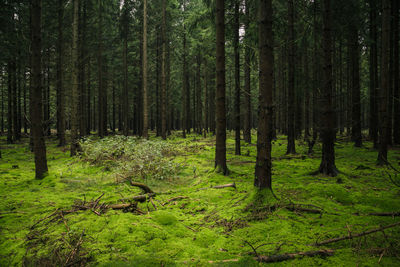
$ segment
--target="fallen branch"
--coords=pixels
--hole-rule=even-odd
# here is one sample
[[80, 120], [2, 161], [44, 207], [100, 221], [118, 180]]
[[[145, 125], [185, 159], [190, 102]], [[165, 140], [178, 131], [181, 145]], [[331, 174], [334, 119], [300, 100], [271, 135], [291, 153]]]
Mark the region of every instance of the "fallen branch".
[[303, 252], [289, 253], [277, 255], [265, 256], [261, 255], [255, 258], [257, 261], [265, 263], [280, 262], [301, 257], [305, 257], [305, 256], [309, 257], [320, 256], [331, 256], [334, 254], [334, 250], [318, 250], [316, 251], [309, 251]]
[[173, 201], [184, 199], [186, 199], [189, 197], [185, 196], [178, 196], [173, 198], [172, 198], [163, 203], [162, 206], [164, 206], [169, 203]]
[[374, 216], [387, 216], [391, 217], [400, 216], [400, 212], [382, 212], [378, 213], [370, 213], [367, 215]]
[[292, 204], [290, 205], [283, 208], [285, 208], [290, 211], [298, 211], [311, 213], [318, 214], [322, 214], [322, 210], [320, 210], [308, 208], [301, 207], [300, 205], [296, 204]]
[[378, 228], [373, 229], [359, 233], [352, 235], [350, 234], [346, 236], [336, 238], [325, 240], [321, 242], [317, 242], [313, 245], [317, 246], [320, 246], [332, 243], [337, 242], [344, 240], [356, 238], [364, 236], [390, 228], [400, 225], [400, 221], [396, 223], [392, 224]]
[[138, 196], [129, 197], [121, 199], [119, 200], [122, 201], [132, 201], [143, 202], [150, 198], [151, 197], [153, 197], [157, 194], [153, 193], [148, 193], [150, 194], [136, 195]]
[[152, 190], [146, 185], [142, 183], [136, 182], [135, 182], [130, 179], [129, 182], [130, 180], [130, 185], [133, 186], [135, 186], [141, 188], [144, 192], [145, 193], [154, 193], [153, 190]]
[[220, 189], [224, 188], [231, 187], [236, 189], [236, 184], [234, 183], [230, 183], [232, 184], [228, 184], [213, 186], [204, 188], [200, 188], [199, 190], [203, 190], [211, 188], [216, 189]]

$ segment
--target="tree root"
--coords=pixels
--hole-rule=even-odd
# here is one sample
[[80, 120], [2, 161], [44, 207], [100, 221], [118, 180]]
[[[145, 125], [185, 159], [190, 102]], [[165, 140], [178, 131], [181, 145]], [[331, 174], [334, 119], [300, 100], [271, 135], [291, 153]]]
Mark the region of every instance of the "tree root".
[[130, 184], [131, 186], [135, 186], [141, 188], [144, 192], [145, 193], [149, 194], [150, 193], [154, 193], [154, 191], [152, 190], [146, 185], [142, 183], [132, 181], [132, 179], [129, 179]]

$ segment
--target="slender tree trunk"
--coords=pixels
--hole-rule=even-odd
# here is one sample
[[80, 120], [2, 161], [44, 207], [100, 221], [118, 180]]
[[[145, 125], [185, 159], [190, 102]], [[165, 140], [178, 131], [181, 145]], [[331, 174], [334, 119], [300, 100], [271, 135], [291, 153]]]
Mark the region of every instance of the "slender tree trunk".
[[129, 11], [127, 6], [127, 2], [124, 2], [124, 9], [123, 14], [124, 18], [123, 25], [123, 76], [123, 85], [122, 110], [122, 114], [123, 125], [122, 123], [123, 129], [123, 133], [126, 137], [129, 134], [128, 119], [129, 110], [128, 105], [128, 67], [127, 63], [128, 47], [128, 21]]
[[143, 137], [147, 139], [149, 138], [148, 133], [148, 102], [147, 81], [147, 0], [143, 0], [143, 63], [142, 69], [143, 73]]
[[78, 59], [79, 63], [80, 81], [79, 85], [80, 85], [79, 95], [80, 105], [79, 128], [80, 136], [84, 136], [87, 135], [86, 128], [87, 130], [87, 101], [86, 103], [87, 98], [86, 77], [85, 71], [87, 63], [86, 34], [87, 36], [87, 1], [83, 1], [82, 5], [83, 13], [80, 20], [79, 26], [81, 35], [79, 45], [79, 50], [80, 58]]
[[295, 106], [296, 101], [295, 94], [295, 68], [296, 70], [295, 61], [296, 51], [294, 25], [294, 7], [293, 0], [289, 0], [288, 3], [289, 40], [289, 46], [288, 69], [288, 99], [289, 103], [288, 108], [288, 135], [287, 154], [296, 154], [295, 143]]
[[18, 127], [18, 121], [17, 102], [17, 75], [16, 58], [14, 55], [12, 58], [12, 73], [11, 71], [12, 79], [12, 115], [13, 135], [13, 140], [17, 142], [20, 138]]
[[240, 132], [241, 128], [240, 121], [240, 68], [240, 62], [239, 39], [239, 33], [240, 29], [239, 18], [239, 4], [240, 4], [239, 0], [235, 0], [235, 18], [234, 25], [235, 23], [234, 30], [234, 43], [235, 65], [235, 106], [234, 110], [235, 114], [235, 155], [241, 155], [240, 138]]
[[197, 86], [196, 95], [196, 109], [197, 109], [195, 113], [197, 117], [196, 123], [197, 133], [201, 135], [202, 131], [202, 105], [202, 95], [201, 76], [201, 56], [200, 51], [198, 51], [198, 55], [196, 56], [197, 60], [197, 67], [196, 82]]
[[[183, 23], [183, 61], [182, 68], [183, 66], [182, 73], [182, 92], [181, 96], [182, 100], [182, 130], [183, 138], [186, 138], [186, 131], [188, 127], [187, 122], [188, 122], [187, 115], [188, 111], [187, 110], [187, 103], [186, 105], [187, 99], [187, 95], [186, 97], [187, 91], [187, 79], [186, 52], [186, 35], [185, 20]], [[185, 7], [186, 3], [184, 2], [187, 0], [183, 0], [183, 14], [185, 14]]]
[[393, 97], [394, 101], [394, 111], [393, 116], [394, 120], [393, 127], [393, 140], [394, 144], [400, 144], [400, 99], [399, 78], [400, 80], [399, 73], [399, 16], [399, 1], [393, 1], [393, 22], [394, 26], [393, 30], [394, 40], [394, 55], [393, 59], [394, 65], [394, 93]]
[[226, 161], [226, 119], [225, 96], [225, 22], [224, 18], [225, 8], [225, 0], [216, 0], [216, 90], [216, 143], [215, 166], [218, 172], [222, 172], [225, 176], [228, 172]]
[[87, 127], [86, 132], [90, 135], [92, 127], [92, 115], [91, 117], [92, 111], [91, 100], [92, 96], [91, 81], [91, 59], [88, 55], [87, 64]]
[[324, 66], [323, 70], [324, 74], [324, 85], [322, 89], [321, 102], [320, 108], [322, 108], [321, 121], [322, 152], [322, 160], [319, 168], [319, 172], [325, 174], [325, 175], [336, 176], [338, 172], [335, 165], [335, 152], [334, 148], [335, 136], [335, 112], [332, 105], [332, 48], [331, 25], [331, 0], [324, 0], [323, 3], [323, 44], [322, 44], [324, 52]]
[[63, 41], [64, 43], [63, 36], [63, 27], [64, 5], [64, 0], [58, 0], [58, 28], [57, 51], [57, 71], [56, 75], [57, 79], [56, 83], [57, 89], [57, 134], [59, 141], [58, 146], [66, 146], [65, 131], [65, 97], [63, 85]]
[[249, 4], [250, 0], [245, 0], [245, 60], [244, 64], [245, 84], [245, 88], [244, 92], [245, 96], [245, 104], [244, 125], [244, 129], [243, 133], [245, 142], [251, 143], [251, 106], [250, 73], [250, 35], [249, 30], [250, 32], [250, 8]]
[[78, 89], [79, 85], [78, 77], [79, 71], [79, 64], [78, 53], [79, 55], [78, 46], [78, 35], [79, 13], [79, 0], [73, 0], [73, 14], [72, 37], [72, 67], [73, 65], [72, 74], [72, 79], [71, 102], [71, 143], [70, 152], [71, 156], [75, 156], [79, 148], [79, 132], [78, 134], [79, 126], [79, 93]]
[[259, 50], [259, 101], [257, 141], [257, 156], [255, 170], [255, 178], [254, 185], [260, 189], [265, 188], [271, 189], [271, 175], [272, 171], [271, 156], [272, 124], [273, 112], [273, 102], [272, 98], [273, 84], [273, 53], [272, 16], [272, 0], [259, 0]]
[[167, 0], [162, 0], [162, 53], [161, 76], [161, 133], [162, 139], [166, 140], [167, 132], [167, 108], [166, 75], [166, 4]]
[[351, 25], [349, 33], [350, 34], [349, 38], [350, 48], [351, 52], [350, 53], [351, 59], [350, 57], [351, 73], [352, 79], [351, 83], [352, 87], [352, 139], [355, 143], [356, 148], [362, 146], [361, 123], [361, 111], [360, 88], [360, 81], [359, 58], [359, 50], [358, 35], [358, 31], [355, 25]]
[[382, 18], [382, 43], [381, 72], [381, 85], [379, 89], [379, 121], [380, 125], [379, 140], [378, 165], [384, 165], [387, 163], [388, 143], [388, 132], [390, 121], [389, 122], [388, 107], [389, 98], [390, 80], [389, 68], [390, 62], [390, 22], [391, 17], [390, 8], [390, 0], [382, 0], [383, 9]]
[[12, 63], [10, 59], [7, 64], [8, 84], [8, 94], [7, 101], [8, 105], [7, 112], [7, 143], [9, 144], [13, 143], [13, 129], [12, 118], [13, 120], [12, 111], [12, 96], [13, 92], [12, 87]]
[[98, 22], [98, 48], [97, 52], [98, 68], [98, 95], [97, 99], [98, 105], [97, 104], [98, 112], [98, 134], [100, 138], [104, 137], [104, 128], [106, 127], [104, 124], [103, 110], [104, 102], [104, 90], [103, 67], [103, 56], [102, 51], [103, 47], [102, 38], [102, 1], [98, 0], [99, 12], [98, 17], [99, 15]]
[[48, 170], [46, 155], [46, 147], [43, 134], [42, 121], [42, 88], [41, 81], [42, 83], [41, 74], [41, 8], [42, 4], [41, 0], [31, 0], [31, 48], [32, 54], [31, 58], [32, 66], [32, 100], [32, 104], [31, 127], [33, 139], [33, 147], [35, 162], [35, 175], [36, 179], [40, 179], [44, 178]]

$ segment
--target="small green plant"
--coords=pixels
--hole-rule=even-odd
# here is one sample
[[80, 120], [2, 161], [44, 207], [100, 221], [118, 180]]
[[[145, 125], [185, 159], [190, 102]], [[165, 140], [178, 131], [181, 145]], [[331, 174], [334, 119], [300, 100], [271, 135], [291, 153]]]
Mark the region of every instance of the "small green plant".
[[154, 140], [146, 140], [133, 137], [117, 136], [110, 136], [100, 140], [86, 139], [81, 141], [82, 152], [81, 157], [92, 164], [103, 166], [108, 169], [112, 169], [116, 174], [118, 180], [127, 178], [142, 179], [150, 179], [150, 178], [162, 180], [172, 178], [176, 175], [180, 167], [180, 165], [172, 161], [169, 157], [175, 154], [176, 149], [172, 144], [165, 142]]

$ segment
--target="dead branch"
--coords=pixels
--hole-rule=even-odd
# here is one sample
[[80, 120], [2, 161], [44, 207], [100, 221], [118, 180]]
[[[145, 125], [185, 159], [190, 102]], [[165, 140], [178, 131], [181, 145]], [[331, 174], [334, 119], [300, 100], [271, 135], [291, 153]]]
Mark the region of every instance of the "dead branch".
[[332, 243], [337, 242], [344, 240], [356, 238], [364, 236], [390, 228], [400, 225], [400, 221], [396, 223], [392, 224], [378, 228], [373, 229], [369, 230], [359, 233], [353, 235], [349, 235], [341, 237], [330, 239], [325, 240], [320, 242], [317, 242], [313, 245], [318, 246], [320, 246]]
[[316, 251], [309, 251], [303, 252], [289, 253], [277, 255], [265, 256], [261, 255], [256, 258], [257, 261], [265, 263], [280, 262], [301, 257], [305, 257], [305, 256], [309, 257], [320, 256], [331, 256], [334, 254], [334, 250], [318, 250]]
[[301, 207], [301, 205], [297, 204], [292, 204], [290, 205], [285, 207], [287, 210], [296, 212], [297, 211], [312, 213], [317, 214], [322, 214], [322, 210], [320, 210], [308, 208]]
[[173, 201], [184, 199], [190, 198], [186, 196], [178, 196], [173, 198], [172, 198], [168, 200], [162, 204], [160, 205], [164, 206], [169, 203]]
[[133, 186], [135, 186], [141, 188], [144, 192], [145, 193], [154, 193], [154, 191], [152, 190], [146, 185], [142, 183], [132, 181], [132, 179], [128, 180], [130, 181], [130, 185]]
[[154, 202], [153, 201], [152, 197], [149, 198], [149, 199], [153, 206], [156, 211], [157, 209], [157, 208]]
[[157, 195], [154, 193], [149, 193], [151, 194], [136, 195], [138, 196], [129, 197], [121, 199], [119, 200], [122, 201], [132, 201], [143, 202], [150, 198], [151, 197], [153, 197]]
[[203, 190], [211, 188], [216, 189], [221, 189], [223, 188], [232, 187], [236, 189], [236, 184], [234, 183], [230, 183], [232, 184], [228, 184], [213, 186], [204, 188], [200, 188], [199, 190]]
[[398, 212], [386, 212], [374, 213], [370, 213], [367, 215], [374, 216], [386, 216], [393, 217], [400, 216], [400, 211]]

